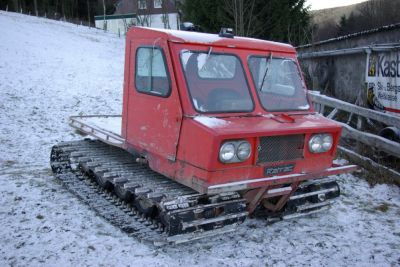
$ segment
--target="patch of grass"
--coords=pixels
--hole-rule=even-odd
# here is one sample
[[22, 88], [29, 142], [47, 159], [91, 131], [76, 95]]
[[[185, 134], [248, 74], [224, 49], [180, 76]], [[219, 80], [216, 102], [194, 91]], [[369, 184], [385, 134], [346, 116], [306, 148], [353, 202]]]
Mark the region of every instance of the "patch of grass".
[[380, 204], [379, 206], [375, 207], [375, 209], [385, 213], [389, 210], [389, 204], [385, 203]]
[[398, 183], [392, 176], [386, 175], [377, 171], [371, 170], [367, 170], [363, 168], [362, 168], [360, 172], [358, 172], [356, 176], [362, 178], [366, 180], [371, 187], [372, 187], [378, 184], [398, 184]]
[[254, 223], [250, 224], [247, 226], [251, 229], [256, 229], [257, 228], [257, 224], [252, 224]]
[[18, 161], [11, 160], [7, 160], [3, 162], [3, 165], [6, 167], [10, 167], [16, 164], [17, 162]]
[[87, 136], [87, 134], [83, 132], [76, 129], [73, 131], [73, 132], [78, 135], [83, 137]]
[[212, 248], [212, 246], [210, 245], [205, 245], [204, 244], [203, 249], [210, 251]]
[[102, 236], [111, 236], [111, 233], [98, 231], [96, 234]]

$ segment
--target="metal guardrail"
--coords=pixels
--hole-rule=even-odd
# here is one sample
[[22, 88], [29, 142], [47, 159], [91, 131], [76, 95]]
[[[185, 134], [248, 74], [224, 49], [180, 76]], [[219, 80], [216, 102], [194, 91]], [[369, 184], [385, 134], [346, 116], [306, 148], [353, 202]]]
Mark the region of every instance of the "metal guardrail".
[[400, 117], [389, 114], [361, 107], [350, 103], [320, 94], [315, 91], [309, 91], [309, 94], [313, 102], [324, 106], [328, 106], [351, 113], [355, 114], [371, 119], [379, 121], [388, 125], [394, 126], [400, 129]]
[[[381, 122], [390, 126], [394, 126], [400, 129], [400, 118], [391, 114], [376, 111], [361, 107], [353, 104], [320, 94], [317, 92], [310, 91], [309, 95], [315, 107], [317, 112], [323, 114], [326, 106], [333, 108], [332, 112], [325, 117], [333, 119], [338, 111], [343, 111], [369, 119]], [[377, 151], [381, 151], [396, 157], [400, 159], [400, 143], [389, 140], [380, 136], [357, 129], [356, 129], [345, 123], [336, 121], [343, 126], [342, 135], [344, 137], [356, 140], [368, 146], [374, 147]], [[396, 183], [400, 184], [400, 173], [387, 167], [375, 162], [372, 160], [344, 147], [339, 147], [339, 152], [345, 155], [351, 161], [369, 170], [377, 172], [392, 178]]]

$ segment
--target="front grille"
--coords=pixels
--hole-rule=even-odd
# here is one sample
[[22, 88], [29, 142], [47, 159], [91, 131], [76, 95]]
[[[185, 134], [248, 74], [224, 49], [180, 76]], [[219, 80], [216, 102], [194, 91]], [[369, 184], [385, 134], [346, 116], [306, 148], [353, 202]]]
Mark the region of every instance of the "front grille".
[[288, 135], [286, 136], [279, 136], [261, 137], [259, 138], [258, 155], [258, 159], [257, 163], [269, 163], [274, 162], [291, 160], [303, 158], [304, 139], [305, 135]]

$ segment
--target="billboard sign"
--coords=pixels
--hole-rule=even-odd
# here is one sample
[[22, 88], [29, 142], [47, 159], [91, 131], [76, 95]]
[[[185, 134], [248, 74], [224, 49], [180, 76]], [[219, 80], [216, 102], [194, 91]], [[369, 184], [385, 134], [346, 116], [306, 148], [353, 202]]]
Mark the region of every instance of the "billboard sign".
[[383, 52], [372, 52], [367, 54], [367, 66], [366, 75], [367, 91], [368, 105], [373, 109], [400, 114], [400, 51]]

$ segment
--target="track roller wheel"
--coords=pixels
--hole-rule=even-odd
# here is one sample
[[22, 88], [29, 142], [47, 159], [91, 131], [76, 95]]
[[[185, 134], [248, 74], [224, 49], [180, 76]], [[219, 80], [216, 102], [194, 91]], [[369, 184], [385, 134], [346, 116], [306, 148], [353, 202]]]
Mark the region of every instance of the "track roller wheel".
[[118, 185], [118, 184], [114, 186], [114, 191], [117, 196], [122, 200], [129, 202], [134, 199], [131, 193], [125, 189], [124, 188], [122, 185]]
[[135, 205], [138, 210], [148, 217], [153, 218], [154, 218], [157, 216], [158, 212], [157, 206], [156, 208], [153, 203], [152, 203], [147, 199], [140, 198], [135, 200]]
[[101, 176], [96, 176], [95, 174], [95, 179], [98, 184], [104, 189], [106, 190], [110, 190], [113, 189], [113, 184], [105, 178]]

